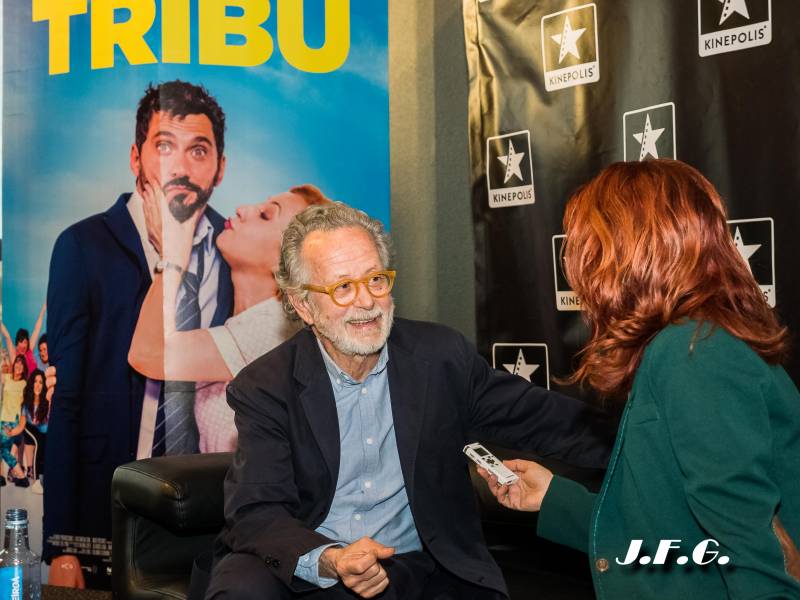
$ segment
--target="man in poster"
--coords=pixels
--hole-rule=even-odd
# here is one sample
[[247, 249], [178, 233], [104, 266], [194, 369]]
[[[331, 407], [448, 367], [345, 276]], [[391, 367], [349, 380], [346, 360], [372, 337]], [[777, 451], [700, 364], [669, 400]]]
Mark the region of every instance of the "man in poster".
[[[46, 461], [51, 465], [44, 490], [44, 558], [52, 560], [50, 583], [79, 585], [80, 568], [75, 555], [110, 559], [110, 483], [115, 467], [128, 461], [154, 455], [198, 452], [198, 433], [192, 410], [194, 384], [190, 382], [161, 382], [147, 379], [130, 368], [127, 358], [138, 314], [153, 272], [174, 267], [160, 260], [160, 232], [149, 231], [144, 218], [142, 194], [146, 185], [160, 187], [176, 220], [186, 221], [197, 211], [204, 211], [196, 226], [190, 262], [176, 305], [176, 319], [188, 329], [222, 324], [232, 311], [232, 289], [229, 269], [216, 247], [216, 238], [224, 227], [224, 219], [207, 205], [214, 188], [222, 181], [225, 169], [224, 141], [225, 115], [218, 103], [204, 88], [177, 80], [148, 87], [137, 111], [135, 144], [131, 147], [130, 166], [136, 179], [135, 192], [121, 195], [110, 209], [69, 226], [58, 238], [52, 253], [47, 297], [51, 301], [48, 318], [50, 362], [58, 367], [59, 382], [53, 400]], [[107, 573], [100, 573], [96, 586], [102, 586]]]

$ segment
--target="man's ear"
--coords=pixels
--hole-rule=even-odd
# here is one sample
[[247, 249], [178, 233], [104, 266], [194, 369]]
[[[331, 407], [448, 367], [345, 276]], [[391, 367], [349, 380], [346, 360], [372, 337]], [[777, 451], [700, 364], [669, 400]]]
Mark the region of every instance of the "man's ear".
[[296, 312], [305, 323], [310, 326], [314, 325], [313, 314], [309, 305], [308, 297], [303, 298], [296, 292], [289, 292], [288, 295], [289, 301], [294, 308]]
[[140, 153], [136, 143], [133, 143], [131, 147], [130, 156], [130, 168], [137, 180], [140, 174]]
[[219, 165], [217, 171], [216, 178], [215, 176], [214, 186], [218, 186], [222, 181], [225, 172], [226, 162], [226, 157], [224, 154], [219, 160]]

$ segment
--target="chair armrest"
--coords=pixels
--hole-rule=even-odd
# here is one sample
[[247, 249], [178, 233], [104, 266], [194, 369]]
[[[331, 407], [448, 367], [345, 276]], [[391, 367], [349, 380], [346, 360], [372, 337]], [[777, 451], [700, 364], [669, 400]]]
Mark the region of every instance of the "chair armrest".
[[146, 518], [179, 535], [218, 532], [224, 525], [224, 505], [223, 482], [233, 457], [232, 453], [201, 454], [161, 457], [141, 460], [120, 466], [114, 472], [112, 485], [114, 509], [126, 511]]

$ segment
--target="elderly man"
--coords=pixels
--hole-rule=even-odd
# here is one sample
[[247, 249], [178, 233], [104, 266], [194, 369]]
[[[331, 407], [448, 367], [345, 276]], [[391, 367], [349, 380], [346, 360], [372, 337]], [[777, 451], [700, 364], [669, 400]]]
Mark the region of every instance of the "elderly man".
[[301, 318], [309, 327], [244, 369], [228, 387], [228, 401], [235, 411], [240, 443], [225, 483], [227, 525], [218, 538], [208, 598], [371, 598], [383, 592], [382, 598], [492, 599], [508, 597], [503, 578], [484, 543], [462, 446], [479, 438], [592, 467], [604, 466], [609, 448], [588, 429], [593, 418], [580, 402], [532, 385], [518, 376], [493, 370], [461, 334], [440, 325], [393, 318], [394, 304], [390, 294], [396, 273], [390, 269], [390, 242], [380, 223], [357, 210], [338, 204], [310, 208], [296, 216], [284, 233], [278, 279], [286, 311]]

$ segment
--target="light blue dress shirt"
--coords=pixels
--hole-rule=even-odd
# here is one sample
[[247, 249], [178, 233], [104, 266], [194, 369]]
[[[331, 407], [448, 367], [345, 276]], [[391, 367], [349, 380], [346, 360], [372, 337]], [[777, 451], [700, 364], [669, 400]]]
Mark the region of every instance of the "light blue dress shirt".
[[384, 345], [376, 365], [363, 382], [355, 381], [335, 364], [318, 340], [319, 345], [333, 389], [337, 412], [340, 436], [340, 464], [335, 494], [329, 513], [316, 531], [339, 543], [321, 546], [300, 557], [294, 575], [320, 587], [330, 587], [338, 583], [336, 579], [320, 577], [318, 571], [319, 558], [324, 550], [335, 545], [349, 545], [365, 535], [386, 546], [393, 547], [397, 554], [421, 550], [421, 544], [409, 505], [397, 447], [390, 398], [388, 375], [388, 350]]

